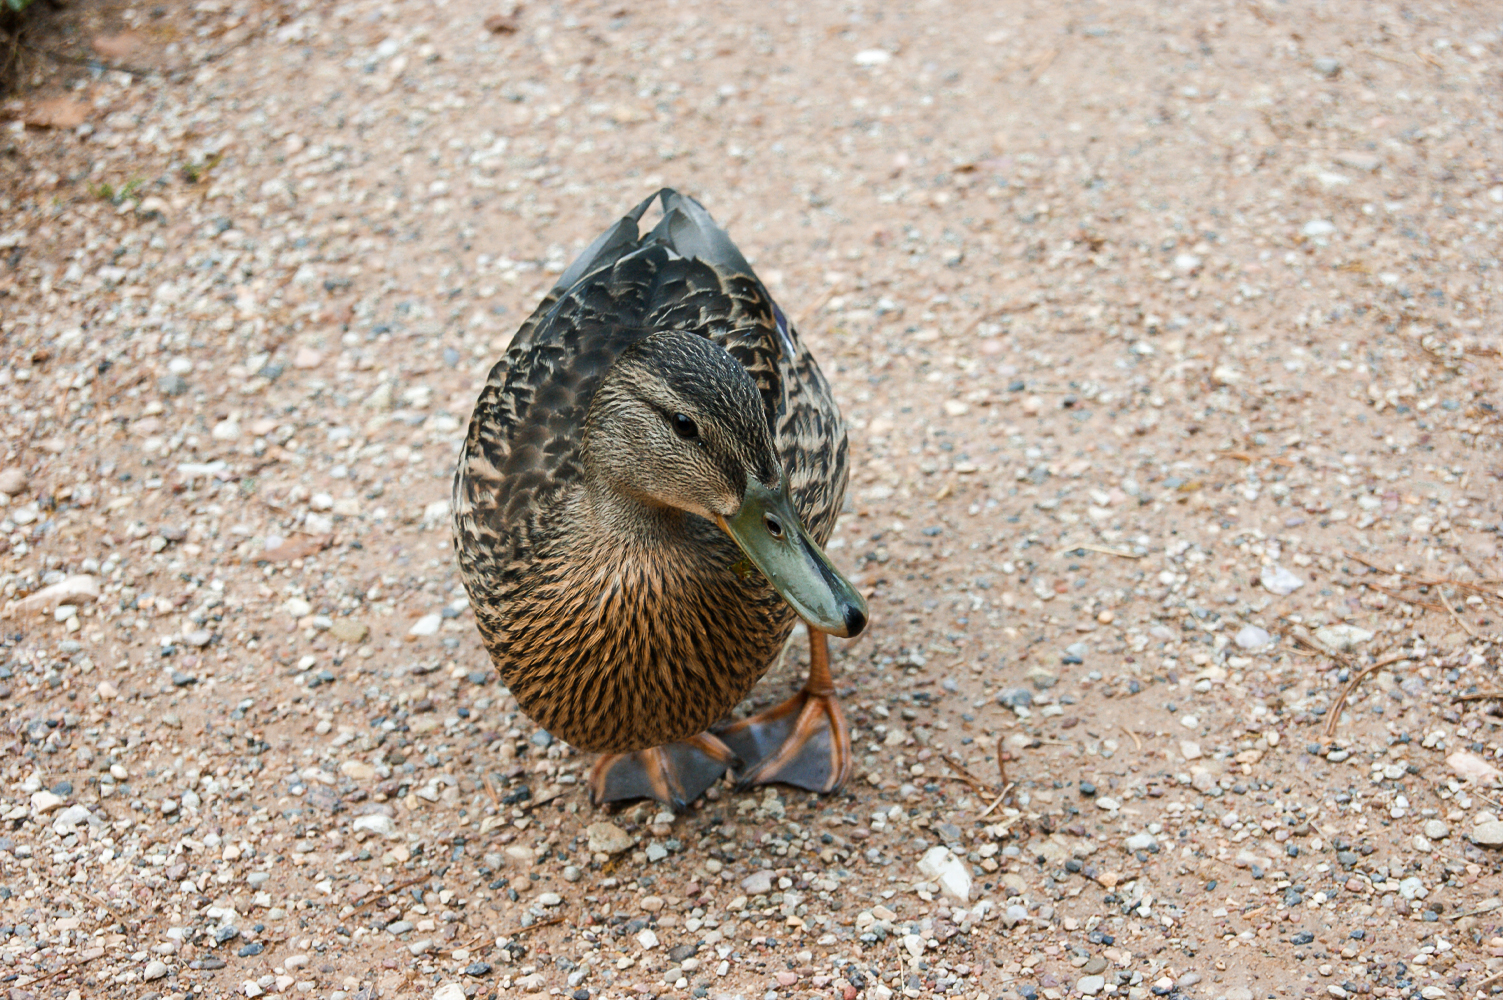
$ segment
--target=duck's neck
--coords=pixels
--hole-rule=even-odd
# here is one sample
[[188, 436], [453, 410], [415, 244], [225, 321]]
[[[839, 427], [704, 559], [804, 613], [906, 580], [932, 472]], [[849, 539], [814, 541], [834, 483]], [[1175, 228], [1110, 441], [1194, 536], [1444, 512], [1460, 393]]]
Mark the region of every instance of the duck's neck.
[[634, 548], [641, 546], [656, 549], [674, 546], [684, 538], [685, 519], [692, 516], [676, 509], [647, 499], [633, 496], [596, 477], [588, 477], [572, 513], [593, 543]]

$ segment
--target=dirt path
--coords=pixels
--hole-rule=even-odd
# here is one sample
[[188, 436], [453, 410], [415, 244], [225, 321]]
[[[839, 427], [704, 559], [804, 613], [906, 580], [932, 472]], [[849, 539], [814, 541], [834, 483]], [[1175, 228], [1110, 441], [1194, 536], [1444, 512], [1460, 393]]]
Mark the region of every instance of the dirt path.
[[[1503, 222], [1503, 26], [1486, 4], [1241, 3], [780, 4], [276, 4], [213, 1], [65, 11], [38, 46], [151, 74], [37, 60], [40, 87], [3, 105], [0, 165], [0, 606], [0, 980], [10, 997], [505, 996], [915, 997], [1482, 997], [1503, 987], [1500, 771], [1500, 226]], [[819, 354], [853, 425], [854, 497], [831, 551], [870, 594], [873, 628], [835, 654], [858, 749], [858, 777], [842, 797], [721, 789], [682, 815], [594, 811], [580, 783], [591, 761], [539, 733], [495, 682], [451, 565], [445, 500], [456, 447], [483, 374], [551, 279], [607, 223], [665, 182], [698, 196], [732, 232]], [[793, 657], [752, 699], [771, 704], [799, 681]], [[918, 862], [943, 846], [944, 880]]]

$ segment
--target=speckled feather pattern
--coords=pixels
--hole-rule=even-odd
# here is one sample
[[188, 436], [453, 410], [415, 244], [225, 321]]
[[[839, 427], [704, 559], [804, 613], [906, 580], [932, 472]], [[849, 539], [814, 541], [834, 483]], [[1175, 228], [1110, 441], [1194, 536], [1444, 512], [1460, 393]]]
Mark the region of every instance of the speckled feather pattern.
[[847, 442], [844, 424], [822, 372], [736, 249], [695, 203], [663, 191], [669, 224], [639, 238], [634, 223], [646, 202], [564, 276], [573, 283], [553, 289], [520, 329], [479, 395], [455, 478], [453, 500], [456, 551], [480, 631], [500, 675], [526, 712], [552, 733], [587, 751], [624, 752], [687, 738], [725, 717], [772, 664], [795, 622], [794, 612], [719, 529], [695, 515], [675, 513], [625, 542], [588, 531], [581, 456], [582, 432], [593, 395], [621, 351], [657, 330], [696, 332], [718, 343], [753, 376], [797, 510], [817, 542], [826, 543], [842, 505], [847, 478]]

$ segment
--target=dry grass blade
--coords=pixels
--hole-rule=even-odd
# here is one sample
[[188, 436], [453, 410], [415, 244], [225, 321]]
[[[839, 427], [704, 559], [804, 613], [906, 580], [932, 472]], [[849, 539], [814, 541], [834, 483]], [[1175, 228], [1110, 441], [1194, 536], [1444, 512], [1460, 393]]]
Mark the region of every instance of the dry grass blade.
[[1128, 559], [1139, 559], [1144, 557], [1133, 552], [1085, 543], [1079, 544], [1070, 544], [1056, 551], [1056, 556], [1063, 556], [1069, 553], [1079, 551], [1085, 551], [1105, 554]]
[[1443, 590], [1437, 587], [1436, 592], [1444, 606], [1451, 616], [1472, 638], [1477, 639], [1482, 638], [1474, 627], [1459, 614], [1446, 597]]
[[1367, 675], [1385, 666], [1410, 658], [1408, 653], [1396, 653], [1378, 660], [1360, 669], [1347, 683], [1331, 707], [1324, 730], [1324, 739], [1329, 740], [1333, 735], [1341, 714], [1351, 695]]
[[383, 899], [432, 878], [432, 874], [424, 874], [384, 890], [352, 911], [345, 919], [353, 918], [375, 906]]
[[536, 923], [519, 928], [513, 931], [510, 936], [515, 937], [543, 928], [556, 925], [563, 922], [568, 918], [565, 916], [558, 916], [544, 921], [540, 921]]
[[1483, 691], [1453, 695], [1451, 701], [1467, 701], [1498, 700], [1503, 701], [1503, 690], [1492, 690], [1490, 691]]
[[987, 785], [968, 771], [964, 766], [947, 754], [942, 754], [941, 759], [956, 772], [955, 778], [968, 784], [979, 791], [987, 792], [992, 791]]

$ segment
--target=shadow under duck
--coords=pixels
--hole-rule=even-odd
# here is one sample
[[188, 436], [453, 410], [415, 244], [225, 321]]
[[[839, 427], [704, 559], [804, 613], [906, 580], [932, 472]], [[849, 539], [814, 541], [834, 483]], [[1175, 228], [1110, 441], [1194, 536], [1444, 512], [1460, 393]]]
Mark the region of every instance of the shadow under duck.
[[[595, 802], [649, 796], [678, 805], [693, 799], [730, 769], [743, 784], [781, 781], [828, 793], [843, 784], [850, 772], [850, 740], [830, 675], [826, 634], [855, 637], [867, 623], [866, 602], [822, 552], [843, 503], [847, 479], [847, 437], [841, 414], [814, 359], [736, 246], [699, 203], [666, 188], [639, 205], [582, 252], [519, 330], [478, 397], [454, 480], [452, 509], [459, 566], [487, 650], [521, 708], [551, 734], [585, 750], [605, 753], [590, 776]], [[728, 714], [777, 659], [799, 617], [809, 625], [811, 668], [805, 688], [787, 702], [750, 719], [728, 723]], [[662, 220], [643, 236], [637, 225], [654, 200], [662, 201]]]

